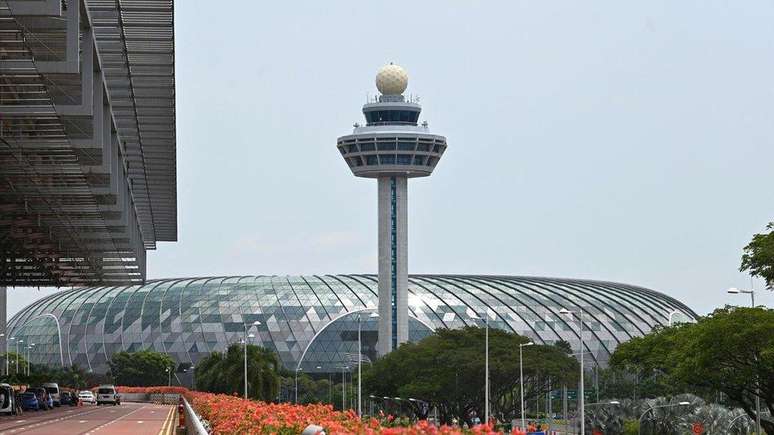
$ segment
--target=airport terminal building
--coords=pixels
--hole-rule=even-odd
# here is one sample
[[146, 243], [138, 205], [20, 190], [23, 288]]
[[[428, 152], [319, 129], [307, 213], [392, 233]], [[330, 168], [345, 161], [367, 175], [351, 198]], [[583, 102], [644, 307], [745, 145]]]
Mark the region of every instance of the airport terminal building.
[[[211, 352], [224, 350], [229, 344], [239, 342], [248, 334], [255, 335], [247, 341], [275, 350], [287, 369], [315, 373], [340, 373], [343, 368], [356, 366], [358, 320], [361, 324], [364, 362], [377, 356], [378, 320], [370, 315], [378, 309], [377, 275], [346, 275], [217, 277], [153, 280], [144, 285], [76, 288], [58, 293], [32, 303], [9, 321], [9, 351], [34, 343], [29, 352], [32, 362], [64, 367], [74, 364], [97, 373], [106, 373], [112, 353], [150, 349], [170, 354], [182, 367], [194, 364]], [[559, 314], [560, 309], [584, 310], [584, 343], [589, 365], [605, 365], [616, 345], [673, 321], [691, 321], [697, 315], [683, 303], [661, 293], [637, 286], [601, 281], [514, 276], [443, 275], [410, 275], [408, 282], [409, 340], [416, 341], [439, 328], [459, 328], [468, 325], [483, 325], [488, 312], [490, 327], [516, 332], [542, 344], [565, 340], [579, 350], [578, 319]]]

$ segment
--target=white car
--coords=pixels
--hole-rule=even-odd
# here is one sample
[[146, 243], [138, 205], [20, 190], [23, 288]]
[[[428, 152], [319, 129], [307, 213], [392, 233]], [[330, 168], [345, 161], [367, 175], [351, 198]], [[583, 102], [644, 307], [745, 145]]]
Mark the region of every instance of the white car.
[[94, 394], [90, 391], [85, 390], [78, 393], [78, 397], [81, 402], [87, 402], [92, 404], [96, 402]]
[[61, 404], [60, 391], [59, 387], [57, 383], [45, 383], [41, 386], [43, 386], [51, 397], [53, 402], [53, 405], [57, 407], [62, 405]]
[[106, 404], [120, 405], [120, 397], [113, 385], [100, 385], [98, 388], [96, 401], [97, 405]]

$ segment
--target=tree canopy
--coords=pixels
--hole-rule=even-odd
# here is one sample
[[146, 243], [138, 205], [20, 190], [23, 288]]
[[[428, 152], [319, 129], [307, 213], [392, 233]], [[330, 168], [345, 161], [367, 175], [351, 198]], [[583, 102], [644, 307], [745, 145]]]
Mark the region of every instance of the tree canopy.
[[765, 280], [769, 288], [774, 288], [774, 222], [770, 222], [767, 226], [768, 233], [755, 234], [749, 244], [744, 247], [740, 271], [749, 271], [751, 275]]
[[[242, 395], [244, 391], [244, 347], [240, 344], [233, 344], [224, 352], [214, 352], [199, 362], [195, 367], [196, 385], [197, 389], [215, 393], [237, 394]], [[248, 344], [247, 351], [248, 368], [247, 372], [248, 388], [248, 396], [255, 399], [266, 401], [274, 401], [277, 397], [280, 384], [280, 362], [276, 353], [263, 347]]]
[[[484, 418], [485, 329], [476, 327], [467, 327], [462, 329], [453, 330], [443, 329], [417, 343], [406, 343], [391, 353], [377, 360], [363, 375], [367, 395], [409, 398], [414, 398], [430, 405], [427, 409], [437, 406], [442, 420], [448, 422], [453, 417], [469, 422], [473, 413]], [[497, 329], [490, 329], [489, 335], [491, 414], [502, 421], [507, 421], [516, 416], [519, 400], [519, 344], [530, 342], [529, 338]], [[578, 361], [559, 347], [548, 345], [535, 345], [523, 348], [523, 362], [525, 393], [525, 400], [532, 400], [548, 392], [550, 382], [554, 389], [563, 384], [570, 385], [577, 383]], [[417, 408], [416, 413], [421, 414], [422, 409]], [[410, 402], [413, 407], [416, 402]]]
[[[768, 407], [770, 413], [774, 413], [774, 310], [762, 308], [725, 307], [693, 323], [687, 323], [667, 328], [658, 329], [645, 336], [633, 339], [618, 346], [610, 360], [611, 366], [637, 371], [641, 373], [660, 376], [664, 384], [672, 384], [676, 390], [689, 391], [722, 392], [734, 404], [742, 408], [751, 418], [755, 418], [755, 396], [759, 395], [762, 406]], [[762, 416], [762, 424], [768, 433], [774, 433], [774, 421]]]
[[163, 385], [167, 384], [168, 378], [166, 370], [173, 370], [176, 364], [170, 356], [164, 353], [157, 352], [150, 350], [141, 350], [143, 351], [131, 352], [122, 351], [114, 354], [109, 362], [111, 372], [116, 384], [130, 386], [148, 386]]

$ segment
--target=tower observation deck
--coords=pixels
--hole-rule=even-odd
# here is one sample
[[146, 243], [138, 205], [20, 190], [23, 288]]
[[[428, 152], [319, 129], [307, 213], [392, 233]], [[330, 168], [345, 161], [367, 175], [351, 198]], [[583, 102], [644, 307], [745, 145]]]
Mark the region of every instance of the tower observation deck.
[[376, 77], [376, 86], [381, 94], [375, 101], [366, 103], [362, 109], [366, 121], [365, 125], [356, 124], [352, 133], [338, 138], [337, 147], [355, 176], [378, 179], [378, 306], [379, 310], [378, 353], [384, 355], [408, 340], [407, 269], [407, 178], [430, 176], [447, 146], [445, 137], [430, 133], [427, 123], [418, 124], [421, 107], [416, 101], [407, 101], [403, 95], [408, 85], [408, 74], [399, 65], [389, 64], [379, 70]]

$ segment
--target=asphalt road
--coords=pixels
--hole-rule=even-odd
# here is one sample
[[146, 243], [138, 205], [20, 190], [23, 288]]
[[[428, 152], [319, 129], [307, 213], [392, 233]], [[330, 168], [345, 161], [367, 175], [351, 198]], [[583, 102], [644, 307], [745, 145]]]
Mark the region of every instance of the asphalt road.
[[61, 434], [102, 434], [161, 435], [172, 434], [176, 423], [173, 419], [175, 415], [173, 406], [141, 403], [124, 403], [120, 406], [102, 405], [104, 406], [88, 405], [80, 407], [63, 406], [49, 411], [27, 411], [21, 416], [0, 416], [0, 435], [17, 434], [38, 434], [42, 435]]

